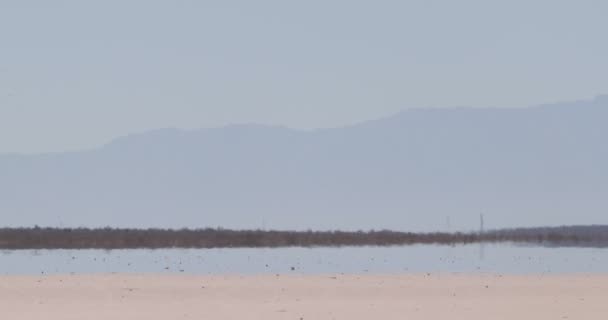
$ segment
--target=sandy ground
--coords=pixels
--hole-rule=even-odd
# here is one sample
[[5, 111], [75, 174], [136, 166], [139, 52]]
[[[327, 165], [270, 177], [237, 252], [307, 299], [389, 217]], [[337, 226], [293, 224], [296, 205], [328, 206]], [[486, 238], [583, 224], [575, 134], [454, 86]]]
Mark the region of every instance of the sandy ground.
[[12, 276], [0, 277], [0, 319], [7, 319], [223, 319], [490, 319], [608, 319], [608, 275], [511, 276], [489, 275], [423, 275], [353, 275], [299, 276], [295, 275], [261, 276], [86, 275], [66, 276]]

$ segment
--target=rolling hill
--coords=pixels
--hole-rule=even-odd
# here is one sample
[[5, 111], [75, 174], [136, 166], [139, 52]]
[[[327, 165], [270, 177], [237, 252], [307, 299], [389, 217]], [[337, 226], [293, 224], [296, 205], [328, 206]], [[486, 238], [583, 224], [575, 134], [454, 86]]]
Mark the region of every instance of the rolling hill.
[[607, 224], [608, 218], [608, 96], [601, 96], [597, 99], [525, 108], [467, 108], [411, 109], [389, 117], [346, 127], [305, 131], [262, 125], [239, 125], [190, 131], [163, 129], [119, 138], [98, 149], [75, 152], [32, 155], [0, 154], [0, 209], [3, 226], [87, 226], [193, 228], [201, 227], [307, 229], [388, 229], [416, 231], [449, 230], [468, 230], [477, 227], [479, 214], [484, 213], [489, 227], [542, 226], [573, 224]]

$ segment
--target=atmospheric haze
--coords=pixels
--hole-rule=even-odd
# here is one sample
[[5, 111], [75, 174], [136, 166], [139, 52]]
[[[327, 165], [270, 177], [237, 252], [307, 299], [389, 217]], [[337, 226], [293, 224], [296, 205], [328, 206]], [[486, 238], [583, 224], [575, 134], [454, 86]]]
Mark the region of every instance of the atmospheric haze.
[[194, 130], [163, 129], [121, 137], [100, 148], [86, 151], [32, 155], [5, 154], [0, 156], [0, 211], [5, 213], [3, 226], [52, 226], [203, 227], [305, 229], [358, 229], [387, 228], [401, 230], [468, 230], [477, 227], [479, 214], [484, 213], [488, 228], [524, 226], [607, 223], [608, 193], [608, 127], [608, 97], [600, 96], [593, 100], [573, 102], [518, 109], [482, 108], [417, 109], [402, 112], [390, 117], [339, 128], [304, 131], [253, 124]]

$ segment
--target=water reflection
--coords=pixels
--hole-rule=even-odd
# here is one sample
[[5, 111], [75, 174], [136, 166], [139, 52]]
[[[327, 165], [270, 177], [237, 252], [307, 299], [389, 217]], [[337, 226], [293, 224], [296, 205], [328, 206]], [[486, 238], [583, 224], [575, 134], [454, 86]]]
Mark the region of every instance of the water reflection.
[[255, 249], [174, 249], [152, 250], [36, 250], [2, 251], [0, 258], [0, 274], [109, 273], [179, 273], [202, 274], [228, 274], [299, 273], [308, 274], [331, 273], [375, 273], [430, 272], [536, 273], [584, 273], [605, 272], [608, 265], [608, 249], [588, 248], [559, 248], [527, 247], [504, 245], [483, 245], [473, 244], [457, 246], [437, 246], [421, 245], [394, 247], [295, 248]]

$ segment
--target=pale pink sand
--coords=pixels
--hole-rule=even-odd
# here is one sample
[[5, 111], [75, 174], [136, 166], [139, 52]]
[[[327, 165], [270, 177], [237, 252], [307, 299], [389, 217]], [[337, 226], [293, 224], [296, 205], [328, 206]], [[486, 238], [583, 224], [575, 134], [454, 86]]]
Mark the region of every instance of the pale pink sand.
[[16, 276], [0, 277], [0, 319], [144, 319], [148, 320], [165, 319], [445, 319], [608, 319], [608, 275], [512, 276], [480, 275], [406, 275], [268, 276], [183, 276], [151, 275], [85, 275], [81, 276]]

